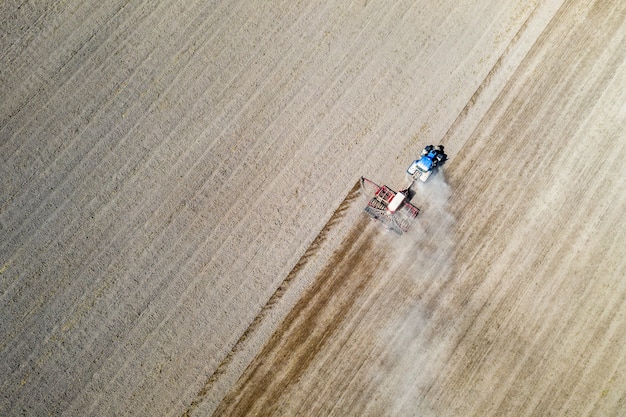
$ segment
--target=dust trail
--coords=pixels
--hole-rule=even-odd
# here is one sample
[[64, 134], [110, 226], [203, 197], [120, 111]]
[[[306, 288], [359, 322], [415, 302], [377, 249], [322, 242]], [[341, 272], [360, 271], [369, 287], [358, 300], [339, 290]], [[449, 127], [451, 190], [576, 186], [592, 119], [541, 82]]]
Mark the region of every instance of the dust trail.
[[[407, 233], [397, 239], [388, 234], [390, 256], [396, 266], [393, 272], [395, 279], [405, 281], [396, 295], [398, 311], [387, 323], [379, 335], [379, 345], [383, 346], [381, 365], [374, 369], [374, 378], [378, 380], [377, 389], [385, 400], [385, 414], [395, 416], [425, 416], [434, 414], [421, 400], [439, 372], [453, 347], [450, 331], [443, 332], [434, 324], [440, 321], [440, 315], [448, 311], [445, 287], [452, 277], [455, 249], [454, 227], [455, 219], [448, 207], [448, 202], [453, 192], [445, 180], [443, 172], [439, 172], [424, 183], [418, 181], [413, 186], [415, 194], [411, 201], [421, 209], [420, 215]], [[373, 413], [378, 410], [368, 410]]]

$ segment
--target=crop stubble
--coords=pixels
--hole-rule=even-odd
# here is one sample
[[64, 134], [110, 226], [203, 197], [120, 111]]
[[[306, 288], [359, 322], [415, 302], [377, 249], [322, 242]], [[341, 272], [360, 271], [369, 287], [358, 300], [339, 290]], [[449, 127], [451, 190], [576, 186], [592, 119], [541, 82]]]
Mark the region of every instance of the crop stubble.
[[[625, 170], [625, 9], [621, 2], [441, 2], [436, 8], [426, 4], [361, 2], [298, 6], [290, 2], [163, 3], [154, 8], [146, 2], [53, 5], [3, 3], [1, 141], [0, 250], [2, 413], [15, 414], [180, 415], [302, 414], [319, 415], [618, 415], [626, 409], [624, 248]], [[422, 145], [442, 139], [450, 154], [443, 182], [419, 188], [416, 198], [423, 211], [412, 234], [395, 242], [363, 218], [342, 215], [363, 203], [350, 188], [362, 173], [392, 184]]]

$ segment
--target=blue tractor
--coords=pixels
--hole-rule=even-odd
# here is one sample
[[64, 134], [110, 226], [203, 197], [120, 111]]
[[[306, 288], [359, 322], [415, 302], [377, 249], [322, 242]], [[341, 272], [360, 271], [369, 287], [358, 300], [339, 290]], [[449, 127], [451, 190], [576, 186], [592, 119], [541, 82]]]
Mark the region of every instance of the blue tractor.
[[415, 160], [407, 169], [407, 173], [414, 179], [418, 179], [424, 182], [428, 179], [433, 172], [447, 160], [447, 156], [444, 151], [444, 146], [440, 145], [435, 148], [433, 145], [429, 145], [424, 148], [419, 159]]

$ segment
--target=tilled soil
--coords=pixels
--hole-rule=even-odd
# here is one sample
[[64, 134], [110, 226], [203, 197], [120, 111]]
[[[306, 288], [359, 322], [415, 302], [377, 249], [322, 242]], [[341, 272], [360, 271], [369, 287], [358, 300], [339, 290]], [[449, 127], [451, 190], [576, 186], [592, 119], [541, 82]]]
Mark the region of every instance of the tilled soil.
[[[623, 255], [626, 244], [626, 105], [626, 5], [618, 1], [549, 1], [337, 2], [297, 4], [293, 2], [206, 2], [2, 3], [0, 120], [0, 415], [182, 415], [465, 416], [626, 415], [626, 264]], [[445, 144], [450, 160], [427, 184], [416, 184], [413, 202], [423, 210], [409, 233], [398, 238], [361, 213], [366, 200], [356, 182], [361, 174], [397, 189], [405, 184], [403, 171], [428, 143]]]

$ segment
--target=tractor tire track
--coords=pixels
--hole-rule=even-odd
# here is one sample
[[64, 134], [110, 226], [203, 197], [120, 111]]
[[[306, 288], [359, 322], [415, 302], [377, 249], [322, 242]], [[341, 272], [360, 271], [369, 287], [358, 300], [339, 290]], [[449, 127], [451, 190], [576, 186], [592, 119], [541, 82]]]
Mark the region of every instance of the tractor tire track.
[[[361, 188], [360, 181], [357, 181], [339, 206], [296, 264], [275, 291], [248, 327], [242, 334], [231, 350], [220, 363], [215, 370], [209, 377], [203, 387], [196, 395], [196, 397], [183, 414], [183, 416], [188, 416], [192, 413], [208, 394], [213, 386], [226, 371], [236, 353], [241, 350], [244, 344], [259, 327], [271, 309], [280, 301], [284, 294], [288, 291], [291, 284], [311, 258], [315, 256], [320, 248], [326, 240], [329, 232], [344, 216], [347, 210], [355, 199], [361, 194]], [[342, 249], [340, 252], [333, 255], [333, 259], [335, 259], [346, 250]]]
[[[340, 249], [334, 254], [316, 279], [314, 284], [291, 311], [279, 328], [250, 365], [236, 386], [218, 407], [214, 416], [251, 415], [272, 415], [280, 405], [291, 382], [299, 379], [313, 362], [318, 354], [337, 331], [348, 316], [348, 312], [365, 289], [373, 274], [384, 261], [384, 257], [377, 256], [374, 236], [377, 228], [366, 228], [369, 221], [368, 217], [362, 216], [342, 243]], [[328, 307], [331, 303], [335, 303], [332, 308]]]

